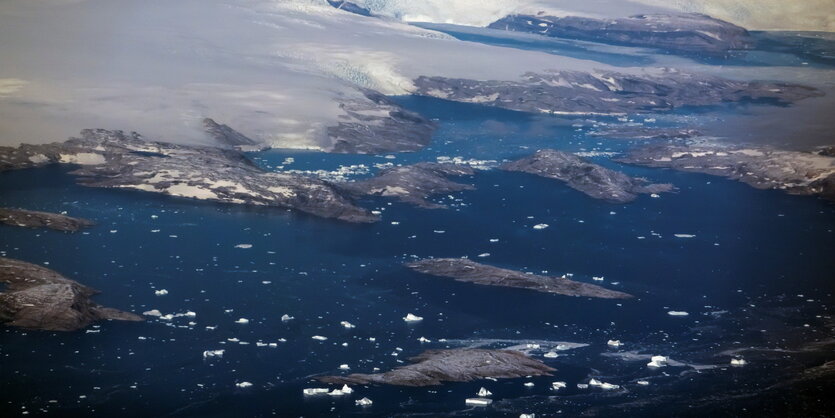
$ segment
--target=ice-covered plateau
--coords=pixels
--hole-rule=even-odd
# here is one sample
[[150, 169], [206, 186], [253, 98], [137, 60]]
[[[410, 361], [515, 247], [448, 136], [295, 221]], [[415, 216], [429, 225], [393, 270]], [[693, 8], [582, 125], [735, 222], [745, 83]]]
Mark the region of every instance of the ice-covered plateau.
[[83, 328], [94, 322], [104, 320], [142, 321], [141, 316], [98, 305], [89, 299], [99, 291], [66, 278], [53, 270], [18, 260], [0, 257], [0, 283], [5, 284], [5, 288], [0, 294], [0, 323], [23, 328], [56, 331], [71, 331]]

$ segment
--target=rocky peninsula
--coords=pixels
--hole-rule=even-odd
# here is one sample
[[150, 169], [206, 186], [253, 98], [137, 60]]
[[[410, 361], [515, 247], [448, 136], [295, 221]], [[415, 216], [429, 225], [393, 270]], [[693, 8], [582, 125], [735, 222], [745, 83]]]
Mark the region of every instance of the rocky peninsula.
[[500, 168], [507, 171], [523, 172], [561, 181], [570, 187], [596, 199], [600, 199], [616, 203], [627, 203], [635, 200], [638, 194], [650, 194], [674, 191], [672, 184], [651, 184], [645, 179], [632, 177], [617, 171], [589, 162], [569, 153], [550, 149], [540, 150], [530, 156], [504, 164]]
[[71, 331], [83, 328], [94, 322], [104, 320], [143, 321], [140, 316], [127, 312], [101, 306], [91, 301], [91, 297], [100, 292], [96, 290], [64, 277], [55, 271], [29, 263], [0, 256], [0, 283], [6, 284], [0, 295], [0, 323], [17, 327], [53, 331]]
[[76, 218], [60, 214], [53, 213], [10, 208], [0, 208], [0, 223], [13, 226], [32, 228], [47, 228], [60, 231], [69, 232], [75, 232], [93, 226], [95, 223], [89, 220], [81, 218]]

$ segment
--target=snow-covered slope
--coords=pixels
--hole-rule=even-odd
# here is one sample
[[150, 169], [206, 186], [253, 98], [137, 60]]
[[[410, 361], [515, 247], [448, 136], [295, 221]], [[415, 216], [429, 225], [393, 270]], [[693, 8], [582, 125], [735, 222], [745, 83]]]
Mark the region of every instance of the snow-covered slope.
[[49, 142], [63, 139], [89, 127], [139, 131], [151, 138], [193, 143], [209, 141], [202, 129], [202, 119], [207, 117], [228, 125], [251, 138], [279, 147], [329, 149], [332, 145], [326, 131], [346, 114], [340, 103], [365, 99], [359, 88], [369, 88], [387, 94], [405, 94], [413, 88], [411, 80], [423, 75], [485, 79], [515, 79], [525, 72], [552, 68], [571, 69], [605, 68], [600, 64], [539, 53], [461, 42], [432, 31], [416, 28], [396, 20], [365, 17], [332, 8], [325, 0], [145, 0], [44, 0], [0, 2], [0, 40], [0, 57], [0, 144]]

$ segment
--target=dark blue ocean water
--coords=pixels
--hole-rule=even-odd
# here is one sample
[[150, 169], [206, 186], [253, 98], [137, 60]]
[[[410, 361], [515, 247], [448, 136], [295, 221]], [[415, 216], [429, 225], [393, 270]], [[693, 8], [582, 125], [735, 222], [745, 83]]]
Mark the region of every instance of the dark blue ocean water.
[[[664, 399], [668, 409], [647, 406], [624, 410], [633, 415], [686, 415], [689, 400], [740, 391], [748, 395], [787, 378], [784, 369], [799, 359], [755, 360], [744, 368], [729, 368], [727, 350], [748, 347], [775, 348], [828, 337], [826, 323], [833, 301], [832, 273], [835, 269], [835, 207], [819, 199], [759, 190], [717, 177], [618, 165], [601, 156], [593, 160], [657, 182], [673, 182], [680, 191], [619, 206], [594, 200], [559, 183], [528, 175], [488, 170], [460, 180], [475, 185], [477, 190], [437, 197], [451, 208], [427, 211], [384, 199], [367, 199], [365, 207], [383, 210], [383, 221], [373, 225], [354, 225], [276, 210], [207, 203], [146, 193], [85, 188], [74, 184], [66, 166], [0, 173], [0, 205], [59, 212], [94, 219], [99, 225], [79, 234], [0, 227], [0, 255], [45, 265], [101, 291], [97, 303], [140, 313], [154, 308], [166, 313], [196, 312], [197, 316], [135, 323], [104, 322], [87, 333], [34, 332], [8, 328], [0, 330], [0, 410], [3, 416], [47, 413], [78, 416], [278, 416], [446, 414], [512, 416], [527, 412], [573, 415], [606, 405]], [[417, 97], [403, 97], [400, 104], [437, 120], [440, 127], [428, 150], [388, 158], [274, 150], [252, 156], [265, 167], [274, 167], [290, 156], [296, 161], [286, 168], [330, 171], [342, 165], [433, 161], [439, 156], [485, 159], [515, 158], [546, 147], [578, 151], [621, 151], [626, 143], [590, 137], [572, 121]], [[548, 349], [560, 342], [589, 344], [545, 360], [542, 350], [530, 352], [558, 370], [553, 377], [451, 384], [430, 388], [357, 387], [351, 397], [302, 397], [302, 388], [323, 386], [310, 381], [311, 375], [345, 373], [337, 368], [346, 363], [354, 373], [393, 368], [427, 348], [474, 346], [505, 347], [533, 341]], [[482, 262], [534, 272], [573, 273], [576, 281], [604, 275], [603, 285], [637, 295], [635, 300], [613, 301], [547, 295], [521, 290], [479, 286], [416, 274], [400, 265], [416, 257], [477, 257]], [[491, 389], [497, 402], [485, 410], [463, 405], [482, 385]], [[644, 356], [656, 353], [690, 365], [648, 370]], [[758, 410], [742, 401], [704, 409], [723, 416]], [[575, 388], [593, 377], [625, 387], [615, 392]], [[223, 359], [203, 360], [203, 350], [226, 349]], [[557, 393], [549, 391], [550, 381], [566, 381], [569, 388]], [[400, 319], [410, 312], [426, 318], [413, 326]], [[638, 361], [604, 355], [615, 352], [639, 355]], [[625, 345], [617, 350], [606, 347], [607, 339], [620, 339]], [[364, 409], [353, 403], [363, 396], [375, 401]], [[688, 317], [670, 317], [668, 310], [688, 311]], [[542, 231], [530, 228], [539, 222], [551, 225]], [[764, 412], [781, 412], [773, 405], [762, 405]], [[254, 384], [248, 389], [234, 386], [243, 380]], [[167, 289], [170, 294], [156, 297], [154, 289]], [[651, 381], [649, 387], [634, 384], [640, 378]], [[357, 328], [345, 329], [339, 321], [350, 321]], [[277, 343], [277, 347], [258, 347], [256, 342]], [[284, 313], [296, 318], [288, 323], [279, 319]]]

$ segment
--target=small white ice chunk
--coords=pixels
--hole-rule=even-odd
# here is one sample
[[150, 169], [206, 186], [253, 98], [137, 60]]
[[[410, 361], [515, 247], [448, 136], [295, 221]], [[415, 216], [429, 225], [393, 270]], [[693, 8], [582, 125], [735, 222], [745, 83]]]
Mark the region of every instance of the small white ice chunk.
[[169, 292], [165, 289], [161, 289], [159, 290], [155, 290], [155, 295], [157, 296], [161, 296], [168, 295]]
[[549, 227], [549, 225], [544, 223], [540, 223], [542, 224], [537, 224], [533, 226], [533, 229], [540, 230], [545, 229]]
[[328, 339], [327, 337], [316, 335], [315, 335], [311, 337], [312, 339], [320, 341], [324, 341]]
[[238, 244], [234, 246], [234, 248], [245, 249], [249, 249], [253, 247], [253, 245], [251, 244]]
[[248, 324], [250, 321], [248, 319], [244, 318], [239, 318], [239, 319], [235, 321], [235, 323], [240, 324]]
[[559, 354], [553, 351], [549, 351], [543, 355], [543, 357], [548, 358], [556, 358], [560, 355]]
[[673, 316], [688, 316], [689, 314], [688, 312], [684, 311], [670, 311], [669, 310], [668, 315]]
[[733, 358], [732, 360], [731, 358], [730, 364], [733, 366], [743, 366], [747, 364], [747, 361], [741, 358]]
[[225, 351], [226, 350], [220, 349], [218, 350], [205, 350], [203, 353], [203, 357], [204, 359], [208, 358], [217, 357], [222, 357]]
[[608, 346], [617, 347], [623, 345], [620, 340], [613, 340], [609, 339], [607, 343]]
[[651, 361], [646, 365], [649, 367], [657, 367], [655, 368], [666, 366], [668, 361], [667, 357], [658, 355], [654, 356], [652, 356]]
[[253, 384], [249, 382], [245, 381], [243, 382], [236, 383], [236, 386], [239, 388], [248, 388], [252, 386], [253, 386]]
[[355, 401], [355, 405], [360, 406], [368, 406], [372, 405], [373, 401], [366, 397], [363, 398]]
[[554, 390], [558, 390], [564, 388], [566, 388], [566, 382], [562, 381], [555, 381], [557, 382], [552, 382], [551, 389]]
[[283, 322], [287, 322], [292, 320], [295, 318], [287, 314], [283, 314], [285, 315], [282, 315], [281, 319]]
[[355, 325], [354, 325], [347, 321], [341, 321], [340, 323], [344, 328], [349, 329], [355, 328]]

